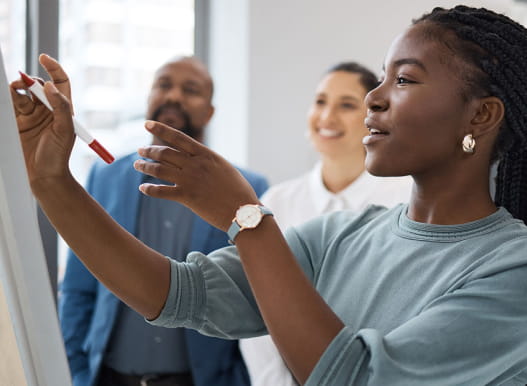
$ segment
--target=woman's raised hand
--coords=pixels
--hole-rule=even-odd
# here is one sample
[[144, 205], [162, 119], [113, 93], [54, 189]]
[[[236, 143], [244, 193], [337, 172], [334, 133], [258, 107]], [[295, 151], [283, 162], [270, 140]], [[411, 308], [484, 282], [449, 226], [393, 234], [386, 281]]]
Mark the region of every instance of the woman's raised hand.
[[213, 226], [226, 231], [230, 225], [236, 211], [242, 204], [259, 204], [258, 199], [253, 189], [245, 179], [228, 161], [205, 146], [179, 131], [161, 123], [153, 121], [147, 121], [145, 127], [155, 136], [162, 140], [170, 146], [150, 146], [139, 149], [138, 154], [155, 162], [140, 160], [136, 161], [134, 165], [135, 169], [173, 184], [167, 185], [141, 184], [140, 189], [144, 194], [154, 197], [173, 200], [182, 203]]
[[42, 65], [49, 75], [52, 81], [44, 83], [44, 91], [54, 111], [49, 111], [36, 97], [30, 97], [25, 84], [21, 79], [13, 81], [10, 88], [18, 127], [30, 183], [34, 191], [38, 184], [57, 177], [71, 177], [68, 164], [75, 137], [72, 120], [72, 109], [70, 99], [70, 84], [66, 74], [58, 62], [46, 55], [41, 55], [39, 59]]

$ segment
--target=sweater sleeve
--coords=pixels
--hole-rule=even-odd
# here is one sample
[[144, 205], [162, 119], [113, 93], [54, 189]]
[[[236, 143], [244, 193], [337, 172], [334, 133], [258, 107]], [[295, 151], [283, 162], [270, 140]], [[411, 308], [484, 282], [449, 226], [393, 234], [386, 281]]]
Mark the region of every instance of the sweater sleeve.
[[207, 256], [198, 252], [193, 252], [188, 255], [186, 262], [178, 262], [170, 259], [171, 277], [169, 293], [163, 309], [159, 316], [149, 322], [155, 325], [166, 327], [183, 327], [195, 329], [204, 334], [226, 339], [235, 339], [266, 334], [267, 332], [244, 272], [235, 247], [226, 247], [213, 252]]
[[[188, 255], [186, 262], [180, 262], [170, 259], [171, 275], [169, 294], [160, 315], [149, 323], [165, 327], [183, 327], [195, 329], [204, 334], [226, 339], [238, 339], [258, 336], [267, 334], [267, 330], [244, 272], [236, 247], [232, 246], [217, 250], [207, 255], [197, 252], [193, 252]], [[310, 261], [303, 259], [298, 261], [308, 279], [313, 280], [313, 268]]]

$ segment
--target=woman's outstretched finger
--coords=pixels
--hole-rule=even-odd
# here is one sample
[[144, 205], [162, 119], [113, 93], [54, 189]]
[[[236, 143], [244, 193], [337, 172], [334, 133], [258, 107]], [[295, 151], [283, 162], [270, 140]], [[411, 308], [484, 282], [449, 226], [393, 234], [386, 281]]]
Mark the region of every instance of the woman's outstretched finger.
[[200, 153], [201, 149], [206, 147], [189, 136], [176, 129], [162, 123], [155, 121], [146, 121], [145, 125], [146, 129], [154, 135], [162, 140], [166, 143], [180, 151], [193, 155]]
[[73, 107], [71, 103], [71, 87], [68, 75], [67, 74], [59, 63], [53, 58], [46, 54], [41, 54], [39, 57], [39, 61], [49, 75], [52, 81], [55, 86], [70, 102], [70, 106], [73, 114]]
[[168, 166], [164, 164], [156, 162], [152, 162], [141, 160], [136, 160], [133, 165], [136, 170], [144, 174], [161, 179], [161, 180], [173, 183], [177, 183], [178, 179], [178, 173], [181, 169], [176, 166]]
[[138, 154], [146, 158], [163, 163], [166, 163], [177, 167], [181, 167], [189, 159], [190, 155], [186, 153], [181, 152], [168, 146], [163, 146], [153, 145], [151, 146], [146, 146], [138, 149]]
[[69, 92], [70, 82], [68, 76], [60, 64], [55, 59], [50, 56], [46, 54], [41, 54], [39, 57], [39, 61], [49, 75], [55, 86], [62, 92], [63, 88], [67, 87]]
[[177, 186], [159, 185], [147, 183], [139, 185], [139, 190], [144, 194], [156, 198], [164, 199], [181, 202], [180, 200], [182, 199], [181, 190]]

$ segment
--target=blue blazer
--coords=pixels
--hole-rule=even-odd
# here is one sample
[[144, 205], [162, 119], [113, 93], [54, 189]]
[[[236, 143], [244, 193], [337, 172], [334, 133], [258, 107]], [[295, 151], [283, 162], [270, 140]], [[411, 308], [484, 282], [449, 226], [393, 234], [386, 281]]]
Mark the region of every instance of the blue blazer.
[[[119, 300], [91, 274], [70, 250], [59, 300], [59, 316], [68, 359], [74, 386], [93, 386], [96, 382], [102, 361], [117, 315]], [[87, 190], [108, 212], [115, 220], [131, 233], [135, 235], [140, 194], [138, 188], [144, 176], [131, 166], [138, 157], [135, 153], [117, 160], [111, 164], [96, 163], [90, 173], [87, 184]], [[223, 340], [204, 336], [192, 330], [185, 330], [191, 369], [196, 386], [225, 386], [250, 385], [249, 377], [236, 341]], [[194, 215], [190, 249], [207, 253], [227, 245], [228, 238], [226, 233], [208, 224], [198, 216]], [[268, 188], [267, 181], [262, 176], [248, 171], [240, 170], [259, 196]]]

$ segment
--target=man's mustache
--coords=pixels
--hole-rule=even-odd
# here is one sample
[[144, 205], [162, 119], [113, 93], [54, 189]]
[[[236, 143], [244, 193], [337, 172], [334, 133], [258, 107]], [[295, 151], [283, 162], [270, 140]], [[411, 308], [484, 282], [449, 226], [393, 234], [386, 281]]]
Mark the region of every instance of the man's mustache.
[[181, 116], [183, 120], [183, 126], [175, 128], [195, 139], [199, 139], [202, 134], [203, 129], [201, 128], [194, 127], [191, 121], [190, 115], [183, 109], [180, 103], [165, 103], [157, 108], [151, 115], [148, 119], [150, 120], [159, 121], [159, 118], [164, 111], [169, 109], [176, 110]]
[[158, 121], [159, 116], [166, 110], [172, 109], [173, 110], [177, 110], [177, 111], [182, 117], [184, 122], [184, 126], [189, 126], [190, 124], [190, 117], [188, 113], [183, 109], [180, 103], [165, 103], [157, 108], [152, 114], [149, 118], [151, 120]]

